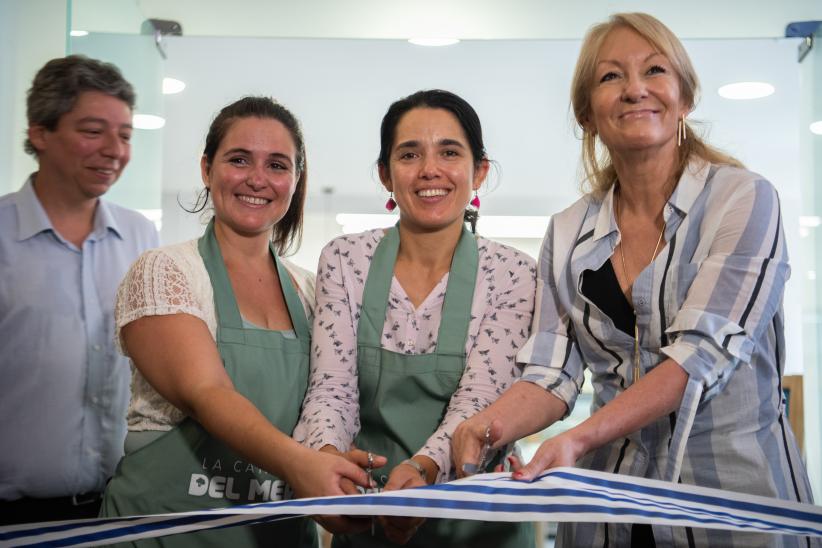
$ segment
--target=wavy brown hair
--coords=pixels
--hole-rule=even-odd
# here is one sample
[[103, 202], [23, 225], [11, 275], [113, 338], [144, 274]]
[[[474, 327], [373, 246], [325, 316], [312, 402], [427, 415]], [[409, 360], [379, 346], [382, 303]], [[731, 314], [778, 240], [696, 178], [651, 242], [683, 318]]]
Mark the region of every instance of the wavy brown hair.
[[[294, 115], [285, 107], [269, 97], [246, 96], [228, 105], [219, 112], [211, 124], [206, 138], [203, 154], [206, 160], [207, 169], [210, 170], [217, 150], [228, 131], [237, 120], [251, 117], [263, 119], [272, 119], [282, 123], [289, 132], [294, 142], [295, 148], [296, 187], [289, 206], [284, 216], [273, 228], [272, 240], [278, 254], [283, 255], [292, 250], [298, 249], [302, 238], [304, 206], [307, 190], [307, 165], [304, 141], [300, 124]], [[200, 212], [207, 206], [209, 199], [209, 192], [206, 187], [200, 194], [194, 207], [185, 211]]]

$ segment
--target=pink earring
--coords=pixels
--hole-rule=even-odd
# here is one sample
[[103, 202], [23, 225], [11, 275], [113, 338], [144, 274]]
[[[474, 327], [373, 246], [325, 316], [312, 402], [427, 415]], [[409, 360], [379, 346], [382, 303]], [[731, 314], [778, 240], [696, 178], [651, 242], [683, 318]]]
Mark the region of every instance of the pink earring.
[[470, 205], [477, 209], [481, 208], [480, 207], [480, 200], [477, 193], [475, 192], [474, 196], [470, 202]]
[[386, 210], [390, 212], [394, 210], [397, 206], [397, 204], [393, 197], [393, 191], [392, 193], [391, 191], [390, 196], [385, 205]]

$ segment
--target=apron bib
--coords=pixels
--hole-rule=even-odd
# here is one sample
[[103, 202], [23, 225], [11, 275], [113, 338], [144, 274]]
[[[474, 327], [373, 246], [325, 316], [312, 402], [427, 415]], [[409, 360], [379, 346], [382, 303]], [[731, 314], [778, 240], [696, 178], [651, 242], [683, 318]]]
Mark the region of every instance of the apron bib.
[[[186, 418], [173, 429], [122, 459], [106, 490], [101, 513], [102, 517], [188, 511], [281, 499], [286, 489], [282, 481], [248, 462], [207, 432], [194, 419]], [[277, 331], [243, 328], [242, 320], [214, 232], [212, 220], [197, 245], [211, 280], [218, 323], [216, 343], [226, 370], [237, 391], [253, 403], [268, 420], [284, 433], [291, 433], [296, 424], [307, 385], [309, 367], [310, 329], [301, 303], [287, 272], [271, 249], [296, 337], [290, 340]], [[189, 547], [301, 547], [316, 546], [316, 528], [311, 520], [303, 518], [273, 523], [183, 534], [139, 541], [138, 546]]]
[[[454, 254], [448, 280], [435, 353], [410, 355], [384, 350], [380, 344], [394, 267], [399, 247], [399, 234], [396, 226], [388, 230], [375, 251], [363, 292], [363, 301], [358, 327], [358, 376], [361, 429], [355, 443], [358, 448], [386, 456], [389, 461], [376, 479], [379, 487], [383, 487], [391, 470], [402, 461], [413, 456], [436, 430], [443, 419], [449, 402], [461, 379], [466, 361], [465, 348], [478, 266], [478, 250], [474, 236], [464, 228]], [[428, 519], [405, 546], [413, 547], [488, 548], [534, 546], [533, 531], [530, 524], [441, 519]], [[334, 548], [392, 546], [378, 527], [373, 538], [370, 533], [334, 536]], [[487, 469], [493, 470], [494, 462]]]

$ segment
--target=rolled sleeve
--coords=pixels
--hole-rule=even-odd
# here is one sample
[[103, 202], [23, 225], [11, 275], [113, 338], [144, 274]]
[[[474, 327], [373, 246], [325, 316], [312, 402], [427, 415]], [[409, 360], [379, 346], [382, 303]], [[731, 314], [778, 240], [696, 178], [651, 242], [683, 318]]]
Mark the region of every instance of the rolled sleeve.
[[703, 401], [711, 398], [721, 391], [737, 367], [751, 362], [759, 340], [780, 307], [785, 283], [790, 275], [777, 194], [769, 182], [760, 179], [740, 186], [733, 195], [728, 197], [720, 221], [715, 230], [709, 254], [699, 267], [680, 310], [666, 331], [673, 343], [661, 348], [661, 352], [678, 363], [691, 377], [701, 381], [703, 388]]

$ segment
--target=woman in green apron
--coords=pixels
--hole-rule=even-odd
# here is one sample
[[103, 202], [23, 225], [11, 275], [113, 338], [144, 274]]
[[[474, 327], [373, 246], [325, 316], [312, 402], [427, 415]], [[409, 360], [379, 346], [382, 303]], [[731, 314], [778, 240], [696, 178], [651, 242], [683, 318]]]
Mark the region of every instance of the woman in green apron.
[[[278, 257], [300, 238], [306, 184], [304, 144], [298, 122], [288, 110], [268, 98], [246, 97], [224, 108], [211, 125], [201, 163], [205, 191], [203, 207], [210, 196], [215, 214], [201, 239], [146, 252], [132, 267], [118, 291], [116, 320], [119, 344], [135, 366], [126, 453], [105, 492], [102, 516], [118, 516], [195, 510], [280, 499], [285, 497], [342, 494], [341, 479], [367, 485], [364, 470], [343, 458], [307, 449], [290, 438], [307, 384], [310, 331], [308, 316], [313, 298], [312, 276]], [[295, 519], [276, 523], [193, 533], [137, 542], [142, 546], [316, 546], [315, 529], [311, 520]]]
[[[319, 263], [309, 389], [295, 437], [320, 450], [337, 453], [356, 447], [388, 458], [388, 464], [374, 474], [378, 486], [387, 490], [402, 489], [453, 479], [449, 439], [456, 424], [487, 406], [519, 375], [513, 356], [528, 336], [535, 286], [535, 261], [518, 251], [473, 234], [476, 209], [467, 212], [473, 231], [466, 230], [466, 206], [480, 204], [475, 194], [489, 170], [477, 114], [468, 103], [448, 91], [420, 91], [393, 104], [383, 120], [378, 165], [381, 182], [391, 194], [387, 208], [399, 207], [399, 221], [395, 227], [339, 237], [325, 247]], [[335, 546], [384, 546], [394, 542], [408, 542], [413, 546], [489, 547], [528, 546], [533, 537], [529, 525], [445, 520], [383, 517], [378, 528], [361, 519], [333, 521]]]

